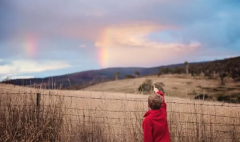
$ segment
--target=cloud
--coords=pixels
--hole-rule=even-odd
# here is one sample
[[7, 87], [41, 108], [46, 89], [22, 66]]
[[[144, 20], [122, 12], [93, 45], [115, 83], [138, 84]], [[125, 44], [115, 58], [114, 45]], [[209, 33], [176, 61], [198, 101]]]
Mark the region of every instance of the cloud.
[[[173, 25], [179, 28], [177, 32], [183, 33], [181, 38], [183, 38], [188, 42], [195, 41], [202, 42], [207, 42], [209, 49], [214, 44], [229, 38], [230, 41], [239, 39], [239, 26], [237, 25], [239, 22], [239, 11], [238, 7], [240, 3], [236, 0], [229, 2], [222, 0], [213, 1], [203, 0], [180, 0], [182, 1], [174, 0], [165, 1], [161, 0], [140, 1], [136, 0], [129, 1], [127, 6], [124, 1], [115, 1], [101, 0], [101, 2], [97, 3], [93, 0], [86, 1], [82, 0], [72, 0], [71, 2], [67, 2], [64, 0], [52, 0], [50, 4], [47, 0], [38, 1], [22, 0], [21, 2], [9, 0], [9, 2], [5, 0], [5, 5], [9, 5], [8, 7], [3, 9], [2, 13], [7, 13], [2, 18], [1, 27], [7, 27], [1, 29], [0, 34], [2, 36], [11, 34], [12, 38], [14, 37], [18, 38], [30, 33], [40, 38], [46, 38], [50, 39], [58, 37], [76, 39], [76, 40], [83, 39], [89, 40], [95, 42], [103, 31], [104, 30], [112, 25], [122, 25], [134, 22], [144, 21], [166, 26]], [[231, 47], [232, 42], [225, 42]], [[215, 29], [213, 25], [217, 25]]]
[[86, 48], [87, 46], [83, 44], [82, 45], [81, 43], [80, 48]]
[[2, 79], [3, 80], [7, 78], [12, 79], [24, 79], [35, 78], [35, 76], [2, 76], [1, 80]]
[[65, 68], [71, 67], [70, 66], [67, 62], [63, 61], [41, 61], [23, 60], [15, 60], [8, 64], [4, 65], [0, 65], [1, 70], [0, 71], [0, 76], [22, 76], [22, 74], [36, 73], [46, 71], [55, 70]]
[[178, 50], [180, 51], [168, 49], [170, 50], [165, 50], [154, 48], [137, 48], [139, 49], [133, 48], [124, 48], [118, 47], [116, 48], [109, 48], [107, 49], [109, 53], [108, 58], [108, 59], [104, 65], [103, 63], [103, 67], [117, 67], [122, 66], [126, 67], [139, 66], [151, 67], [153, 66], [171, 63], [176, 63], [177, 58], [179, 62], [184, 62], [179, 59], [192, 53], [194, 52], [190, 50]]
[[150, 23], [146, 23], [140, 24], [142, 23], [138, 24], [132, 24], [128, 25], [128, 24], [124, 25], [107, 27], [102, 35], [99, 39], [95, 44], [97, 47], [108, 48], [117, 48], [121, 47], [126, 48], [126, 47], [145, 48], [156, 48], [164, 50], [192, 50], [200, 46], [200, 43], [194, 42], [190, 43], [192, 44], [187, 45], [180, 43], [163, 43], [149, 40], [147, 36], [152, 33], [155, 32], [161, 32], [161, 30], [166, 29], [171, 27], [166, 27], [155, 24]]
[[[39, 1], [25, 0], [0, 0], [0, 57], [4, 59], [0, 64], [1, 67], [12, 69], [12, 60], [27, 60], [31, 59], [40, 60], [44, 59], [51, 60], [63, 60], [71, 64], [80, 64], [92, 68], [96, 68], [97, 61], [96, 56], [106, 49], [108, 58], [105, 59], [109, 66], [147, 66], [178, 62], [183, 55], [190, 58], [183, 60], [193, 60], [198, 59], [200, 62], [207, 54], [209, 60], [221, 51], [221, 58], [226, 54], [230, 56], [240, 52], [239, 48], [240, 44], [240, 28], [239, 21], [240, 17], [239, 0], [215, 0], [213, 1], [205, 0], [130, 0], [132, 1], [101, 0], [97, 2], [94, 0], [73, 0], [69, 1], [63, 0], [43, 0]], [[29, 52], [25, 46], [29, 39], [22, 39], [27, 35], [34, 37], [36, 42], [36, 51], [33, 57], [28, 55]], [[89, 62], [86, 59], [91, 59], [95, 61]], [[96, 49], [94, 45], [101, 47]], [[78, 60], [85, 60], [79, 63]], [[194, 54], [196, 56], [188, 56]], [[95, 52], [100, 51], [100, 53]]]
[[148, 38], [148, 35], [155, 32], [162, 32], [160, 31], [173, 28], [175, 27], [166, 27], [152, 23], [136, 23], [138, 24], [117, 25], [106, 28], [102, 35], [95, 44], [95, 45], [103, 50], [107, 50], [106, 53], [109, 53], [105, 59], [107, 63], [104, 67], [111, 66], [130, 66], [146, 64], [151, 62], [160, 60], [165, 61], [170, 58], [173, 58], [173, 56], [177, 56], [181, 53], [189, 53], [194, 51], [198, 49], [202, 44], [193, 41], [187, 44], [179, 42], [178, 43], [174, 42], [165, 42], [153, 41]]

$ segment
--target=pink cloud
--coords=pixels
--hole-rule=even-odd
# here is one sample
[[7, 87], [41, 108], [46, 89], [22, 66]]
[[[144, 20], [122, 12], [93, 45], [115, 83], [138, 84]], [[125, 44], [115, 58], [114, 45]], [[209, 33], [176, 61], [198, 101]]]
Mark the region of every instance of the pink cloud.
[[109, 56], [102, 59], [107, 61], [101, 61], [105, 63], [104, 67], [113, 66], [135, 66], [146, 65], [153, 62], [158, 61], [166, 61], [180, 55], [192, 52], [198, 49], [201, 44], [197, 42], [192, 42], [188, 44], [180, 43], [164, 43], [156, 41], [150, 41], [147, 37], [150, 33], [158, 31], [159, 32], [164, 29], [174, 28], [176, 27], [166, 27], [152, 23], [148, 23], [144, 22], [145, 23], [136, 23], [132, 24], [118, 25], [107, 27], [103, 33], [98, 39], [95, 43], [96, 46], [103, 49], [107, 51], [108, 54], [103, 56]]

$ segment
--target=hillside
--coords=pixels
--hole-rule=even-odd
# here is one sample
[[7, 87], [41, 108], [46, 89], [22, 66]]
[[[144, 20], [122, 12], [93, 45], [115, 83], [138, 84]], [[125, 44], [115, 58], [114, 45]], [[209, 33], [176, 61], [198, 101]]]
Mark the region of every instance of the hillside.
[[[118, 77], [119, 79], [123, 79], [127, 75], [131, 75], [135, 76], [135, 71], [136, 71], [140, 72], [141, 76], [151, 75], [153, 74], [157, 74], [159, 70], [159, 67], [147, 68], [142, 68], [133, 67], [129, 68], [109, 68], [97, 70], [94, 70], [86, 71], [58, 76], [57, 76], [42, 78], [21, 79], [11, 80], [6, 81], [6, 83], [25, 86], [35, 86], [33, 85], [39, 86], [39, 84], [42, 84], [42, 87], [47, 89], [58, 88], [65, 88], [71, 86], [71, 88], [78, 89], [84, 88], [90, 85], [96, 84], [102, 82], [110, 81], [114, 79], [114, 75], [117, 71], [118, 72], [120, 73]], [[175, 65], [169, 65], [168, 67], [172, 68], [173, 67], [182, 66], [181, 64], [177, 64]]]
[[163, 75], [159, 77], [156, 75], [152, 76], [150, 76], [131, 79], [127, 79], [115, 81], [112, 81], [95, 85], [89, 87], [84, 89], [85, 90], [90, 91], [113, 92], [131, 93], [135, 93], [139, 94], [141, 92], [138, 92], [138, 87], [147, 79], [151, 79], [153, 83], [162, 82], [164, 85], [164, 89], [167, 96], [195, 99], [195, 98], [200, 99], [202, 99], [203, 94], [204, 95], [206, 100], [211, 100], [216, 101], [214, 100], [229, 102], [239, 103], [240, 101], [240, 84], [239, 82], [235, 82], [230, 78], [226, 79], [226, 85], [222, 86], [220, 80], [221, 79], [209, 79], [206, 77], [193, 77], [181, 75]]
[[[160, 74], [185, 74], [185, 64], [174, 64], [176, 65], [161, 66], [149, 68], [134, 67], [122, 68], [109, 68], [97, 70], [92, 70], [57, 76], [42, 78], [21, 79], [11, 80], [6, 81], [5, 83], [9, 83], [17, 85], [30, 86], [40, 87], [48, 89], [57, 88], [78, 89], [82, 89], [91, 85], [97, 84], [103, 82], [114, 80], [114, 75], [117, 71], [120, 73], [118, 77], [120, 79], [127, 77], [136, 77], [135, 72], [136, 71], [140, 72], [140, 76], [144, 76]], [[201, 73], [210, 78], [215, 78], [219, 76], [226, 77], [228, 76], [233, 78], [236, 82], [240, 80], [240, 57], [231, 58], [220, 60], [206, 62], [192, 63], [188, 63], [189, 69], [189, 73], [193, 76], [199, 76]]]

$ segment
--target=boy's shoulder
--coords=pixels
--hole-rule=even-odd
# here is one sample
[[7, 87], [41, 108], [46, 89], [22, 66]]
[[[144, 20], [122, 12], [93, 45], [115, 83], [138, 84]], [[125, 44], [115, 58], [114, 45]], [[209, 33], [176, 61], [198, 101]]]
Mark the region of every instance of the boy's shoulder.
[[[146, 125], [152, 125], [153, 123], [152, 123], [152, 120], [151, 120], [152, 118], [151, 118], [151, 114], [148, 114], [147, 116], [146, 114], [148, 113], [148, 112], [144, 115], [144, 120], [143, 121], [144, 124], [146, 124]], [[145, 115], [146, 115], [146, 116]]]
[[150, 110], [146, 112], [144, 116], [145, 118], [150, 119], [152, 117], [154, 117], [154, 113], [155, 115], [157, 111], [158, 112], [161, 110]]
[[158, 109], [160, 110], [149, 110], [149, 111], [145, 113], [144, 117], [146, 118], [144, 119], [151, 119], [149, 120], [154, 119], [161, 119], [165, 118], [167, 114], [166, 115], [166, 111], [162, 108]]
[[147, 111], [144, 115], [145, 118], [149, 117], [151, 114], [152, 110], [148, 110], [150, 111]]

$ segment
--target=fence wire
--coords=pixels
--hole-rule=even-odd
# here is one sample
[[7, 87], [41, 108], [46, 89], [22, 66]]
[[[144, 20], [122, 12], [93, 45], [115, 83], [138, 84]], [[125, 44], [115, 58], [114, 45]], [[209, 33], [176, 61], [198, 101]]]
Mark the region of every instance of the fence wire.
[[[84, 125], [83, 123], [91, 124], [106, 125], [113, 128], [119, 128], [136, 127], [140, 129], [143, 120], [143, 116], [146, 111], [147, 100], [142, 98], [111, 98], [106, 96], [102, 97], [97, 97], [75, 96], [70, 94], [66, 95], [62, 95], [52, 91], [45, 92], [41, 92], [41, 97], [40, 110], [35, 111], [40, 114], [49, 113], [44, 110], [52, 107], [65, 111], [60, 113], [67, 117], [69, 121], [76, 123], [75, 127]], [[229, 136], [229, 133], [239, 135], [240, 133], [240, 105], [234, 104], [211, 102], [197, 101], [193, 101], [175, 100], [166, 99], [167, 104], [168, 122], [172, 138], [182, 138], [186, 137], [199, 140], [201, 136], [206, 140], [213, 139], [210, 135], [214, 133], [217, 134], [222, 135], [222, 139], [230, 141], [234, 139]], [[35, 99], [38, 92], [17, 91], [13, 92], [11, 90], [0, 88], [0, 96], [12, 96], [22, 98], [27, 95]], [[106, 101], [113, 101], [112, 107], [116, 103], [123, 103], [123, 107], [118, 107], [114, 109], [114, 107], [102, 108], [93, 103], [101, 102], [105, 106], [108, 102]], [[51, 99], [60, 98], [64, 101], [68, 100], [67, 105], [57, 105], [51, 104]], [[8, 105], [0, 102], [0, 112], [8, 112]], [[37, 104], [16, 104], [14, 103], [10, 106], [21, 107], [30, 107]], [[133, 108], [123, 108], [127, 105], [131, 105], [135, 103], [139, 108], [135, 109]], [[83, 108], [84, 104], [90, 100], [93, 106], [87, 106], [90, 108]], [[236, 137], [237, 141], [240, 141], [240, 137]], [[185, 136], [185, 132], [190, 135]], [[119, 135], [123, 135], [123, 133], [119, 133]]]

